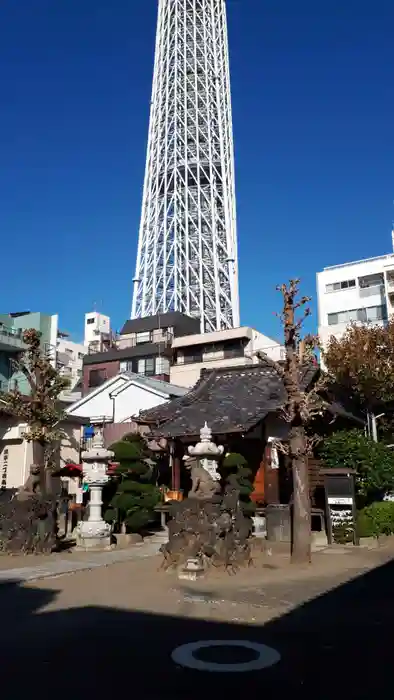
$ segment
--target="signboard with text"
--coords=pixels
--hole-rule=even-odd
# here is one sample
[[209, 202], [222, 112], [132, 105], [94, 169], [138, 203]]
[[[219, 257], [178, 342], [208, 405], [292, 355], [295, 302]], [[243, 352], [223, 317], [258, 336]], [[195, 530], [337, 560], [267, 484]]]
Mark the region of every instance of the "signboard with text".
[[327, 529], [328, 541], [331, 545], [333, 541], [342, 543], [351, 542], [358, 545], [358, 538], [356, 528], [355, 480], [355, 471], [347, 469], [332, 469], [323, 471], [325, 486]]

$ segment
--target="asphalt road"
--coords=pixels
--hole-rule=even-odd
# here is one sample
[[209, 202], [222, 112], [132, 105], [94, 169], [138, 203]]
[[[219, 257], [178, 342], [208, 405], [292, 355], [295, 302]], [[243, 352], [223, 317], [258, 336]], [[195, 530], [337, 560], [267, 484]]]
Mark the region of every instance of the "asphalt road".
[[[37, 588], [24, 588], [16, 584], [0, 584], [1, 634], [0, 638], [1, 696], [5, 700], [24, 698], [31, 700], [43, 697], [108, 699], [118, 695], [147, 700], [171, 699], [204, 700], [208, 698], [238, 698], [248, 693], [266, 698], [287, 698], [290, 692], [296, 698], [325, 700], [332, 697], [359, 700], [392, 694], [393, 675], [394, 563], [389, 563], [260, 627], [219, 623], [161, 615], [126, 612], [112, 608], [87, 607], [66, 611], [34, 613], [51, 601], [53, 592]], [[280, 661], [260, 671], [226, 672], [195, 671], [185, 668], [172, 659], [173, 650], [182, 645], [205, 640], [246, 640], [270, 646], [280, 654]], [[258, 657], [255, 652], [233, 648], [217, 648], [216, 657], [210, 649], [197, 653], [199, 660], [220, 663], [244, 663]]]

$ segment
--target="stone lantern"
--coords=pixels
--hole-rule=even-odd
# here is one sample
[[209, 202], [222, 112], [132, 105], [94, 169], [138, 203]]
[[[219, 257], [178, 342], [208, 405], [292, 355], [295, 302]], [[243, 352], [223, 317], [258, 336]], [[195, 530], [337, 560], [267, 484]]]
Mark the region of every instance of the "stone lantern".
[[[212, 432], [206, 422], [200, 432], [200, 441], [194, 446], [188, 446], [188, 457], [183, 459], [190, 460], [197, 460], [200, 467], [207, 471], [212, 482], [219, 482], [221, 478], [217, 470], [218, 462], [224, 451], [224, 447], [216, 445], [212, 440]], [[186, 561], [184, 566], [178, 570], [178, 577], [181, 579], [192, 580], [196, 580], [204, 575], [204, 568], [201, 553], [195, 557], [189, 557]], [[203, 498], [203, 493], [198, 497]], [[195, 497], [198, 496], [196, 491]], [[210, 493], [212, 497], [212, 489]]]
[[109, 480], [107, 472], [109, 461], [114, 457], [114, 453], [105, 448], [101, 431], [97, 429], [89, 449], [82, 453], [82, 465], [84, 482], [88, 484], [90, 493], [89, 508], [89, 515], [87, 520], [79, 523], [76, 529], [77, 541], [78, 547], [85, 549], [108, 549], [111, 545], [111, 526], [103, 520], [102, 513], [102, 489]]
[[220, 481], [220, 475], [217, 471], [217, 464], [224, 451], [224, 447], [221, 445], [216, 445], [212, 440], [212, 432], [205, 421], [204, 427], [200, 431], [200, 441], [194, 446], [188, 446], [188, 454], [199, 461], [201, 467], [203, 467], [210, 475], [213, 480]]

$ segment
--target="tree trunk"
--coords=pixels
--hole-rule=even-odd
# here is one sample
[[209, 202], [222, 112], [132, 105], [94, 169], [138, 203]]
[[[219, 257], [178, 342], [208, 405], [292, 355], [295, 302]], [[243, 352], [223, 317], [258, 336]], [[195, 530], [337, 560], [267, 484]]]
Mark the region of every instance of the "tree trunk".
[[43, 496], [46, 492], [47, 488], [45, 468], [45, 448], [43, 444], [35, 439], [32, 444], [33, 459], [33, 463], [39, 470], [39, 481], [41, 493]]
[[292, 563], [310, 563], [311, 559], [311, 515], [309, 485], [308, 463], [305, 451], [305, 436], [303, 426], [299, 426], [291, 430], [290, 443], [290, 453], [292, 465], [293, 485], [293, 507], [292, 536]]
[[[303, 354], [305, 350], [305, 342], [301, 340], [298, 346], [299, 332], [302, 322], [295, 319], [295, 310], [303, 306], [310, 299], [303, 297], [300, 301], [296, 302], [298, 291], [298, 280], [290, 280], [289, 286], [283, 285], [280, 289], [284, 299], [283, 316], [286, 357], [284, 372], [284, 383], [288, 397], [286, 408], [290, 425], [289, 440], [289, 455], [292, 465], [293, 487], [292, 550], [292, 561], [298, 563], [311, 563], [311, 522], [307, 451], [307, 441], [304, 427], [309, 419], [305, 414], [305, 402], [301, 382], [301, 367]], [[310, 314], [306, 310], [304, 318]]]

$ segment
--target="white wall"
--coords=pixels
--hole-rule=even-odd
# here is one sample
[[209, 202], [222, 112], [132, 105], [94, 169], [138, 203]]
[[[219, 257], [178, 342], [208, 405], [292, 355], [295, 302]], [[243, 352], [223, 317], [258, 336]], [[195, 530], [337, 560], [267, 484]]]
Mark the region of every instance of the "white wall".
[[167, 399], [148, 389], [120, 376], [112, 383], [107, 387], [100, 387], [97, 391], [87, 395], [80, 405], [67, 407], [67, 414], [90, 419], [96, 419], [102, 417], [115, 422], [121, 422], [139, 414], [140, 411], [151, 408], [157, 405], [164, 403]]
[[140, 413], [140, 411], [146, 410], [165, 403], [167, 399], [156, 394], [143, 387], [134, 384], [130, 384], [124, 389], [120, 391], [114, 399], [115, 403], [115, 423], [123, 422]]
[[274, 361], [279, 361], [284, 359], [285, 355], [284, 347], [278, 342], [251, 328], [252, 332], [252, 336], [251, 340], [247, 345], [245, 349], [245, 354], [250, 354], [255, 360], [256, 353], [260, 351], [265, 353], [268, 357]]
[[72, 405], [67, 408], [67, 414], [85, 418], [91, 418], [106, 417], [111, 420], [113, 419], [114, 404], [111, 395], [115, 390], [124, 384], [127, 380], [121, 377], [117, 377], [117, 379], [107, 387], [101, 387], [87, 395], [79, 406], [79, 402], [74, 406]]
[[[16, 424], [5, 423], [0, 420], [0, 482], [3, 482], [3, 476], [5, 475], [6, 488], [18, 488], [25, 483], [29, 474], [30, 467], [33, 462], [33, 450], [32, 443], [27, 441], [21, 437], [26, 428], [25, 424]], [[79, 463], [79, 452], [81, 429], [80, 425], [75, 425], [68, 423], [63, 423], [59, 426], [64, 434], [61, 440], [60, 447], [58, 454], [58, 467], [61, 468], [68, 462]]]
[[68, 463], [74, 463], [79, 464], [80, 460], [80, 449], [82, 433], [82, 429], [81, 426], [63, 422], [61, 428], [63, 435], [60, 443], [59, 464], [59, 468], [63, 468]]
[[[85, 314], [84, 343], [85, 345], [89, 345], [92, 341], [98, 340], [100, 334], [109, 334], [111, 329], [110, 326], [110, 317], [100, 313], [96, 312], [92, 312]], [[89, 323], [87, 321], [92, 321], [93, 318], [93, 322]]]

